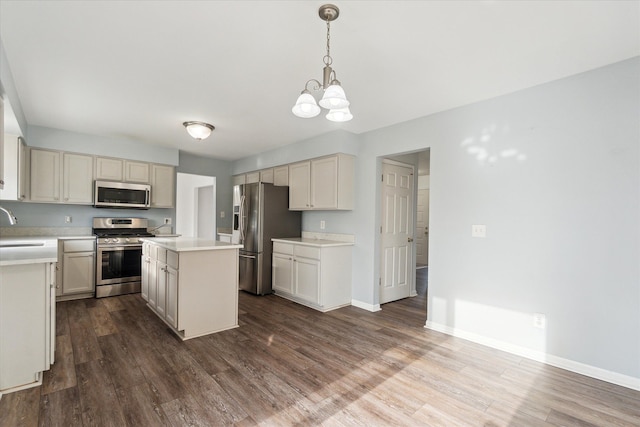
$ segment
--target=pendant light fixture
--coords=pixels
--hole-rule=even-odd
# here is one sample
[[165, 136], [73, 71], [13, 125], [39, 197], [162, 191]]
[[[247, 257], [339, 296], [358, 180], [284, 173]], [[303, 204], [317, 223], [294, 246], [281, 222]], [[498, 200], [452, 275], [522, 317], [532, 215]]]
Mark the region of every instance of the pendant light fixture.
[[[338, 18], [339, 14], [339, 10], [337, 6], [330, 4], [325, 4], [319, 8], [319, 15], [322, 20], [326, 21], [327, 29], [327, 52], [323, 59], [325, 65], [323, 69], [323, 78], [322, 83], [316, 79], [312, 79], [306, 82], [304, 90], [301, 93], [292, 109], [293, 114], [302, 118], [311, 118], [317, 116], [320, 112], [322, 107], [329, 110], [326, 119], [337, 122], [343, 122], [351, 120], [353, 117], [349, 109], [350, 102], [347, 99], [340, 82], [337, 80], [335, 71], [331, 68], [332, 62], [332, 58], [330, 55], [330, 22]], [[319, 107], [315, 99], [311, 94], [310, 89], [316, 91], [323, 90], [324, 94], [319, 102]]]
[[194, 121], [182, 122], [190, 136], [199, 141], [205, 139], [209, 137], [211, 133], [215, 128], [213, 125], [204, 122]]

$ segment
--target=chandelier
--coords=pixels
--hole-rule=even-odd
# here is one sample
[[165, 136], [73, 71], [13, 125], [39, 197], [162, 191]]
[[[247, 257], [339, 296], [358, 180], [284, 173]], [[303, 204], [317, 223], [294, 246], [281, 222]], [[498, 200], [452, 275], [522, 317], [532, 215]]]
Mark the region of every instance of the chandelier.
[[[322, 107], [330, 111], [325, 115], [328, 120], [336, 122], [345, 122], [351, 120], [353, 117], [349, 109], [350, 102], [347, 99], [340, 82], [337, 80], [335, 71], [331, 68], [332, 62], [332, 58], [330, 55], [330, 22], [338, 18], [339, 10], [337, 6], [330, 4], [326, 4], [319, 8], [319, 15], [322, 20], [326, 21], [327, 29], [327, 52], [323, 59], [324, 65], [322, 83], [315, 79], [308, 80], [303, 91], [301, 93], [292, 109], [293, 114], [302, 118], [311, 118], [317, 116], [320, 112]], [[316, 91], [323, 90], [324, 94], [319, 102], [319, 107], [309, 89]]]

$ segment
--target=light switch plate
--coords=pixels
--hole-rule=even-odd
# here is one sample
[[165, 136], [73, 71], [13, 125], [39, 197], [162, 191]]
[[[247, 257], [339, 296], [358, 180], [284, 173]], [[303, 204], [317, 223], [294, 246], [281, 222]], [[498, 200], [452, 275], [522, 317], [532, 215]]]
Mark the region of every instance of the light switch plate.
[[476, 224], [477, 225], [472, 225], [472, 237], [486, 238], [486, 225]]

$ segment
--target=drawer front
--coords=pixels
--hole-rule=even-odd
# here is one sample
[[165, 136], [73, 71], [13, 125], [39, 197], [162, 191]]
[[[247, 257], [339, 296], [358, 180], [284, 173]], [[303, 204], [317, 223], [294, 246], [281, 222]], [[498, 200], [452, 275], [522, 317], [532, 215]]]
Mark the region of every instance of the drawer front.
[[320, 260], [320, 248], [308, 246], [296, 245], [295, 248], [295, 257], [302, 257]]
[[166, 253], [167, 262], [166, 260], [167, 265], [177, 270], [178, 268], [178, 259], [179, 261], [178, 252], [168, 251]]
[[87, 239], [81, 240], [67, 240], [63, 241], [63, 252], [89, 252], [94, 251], [95, 240]]
[[273, 252], [282, 254], [293, 255], [293, 245], [291, 244], [279, 242], [273, 242]]

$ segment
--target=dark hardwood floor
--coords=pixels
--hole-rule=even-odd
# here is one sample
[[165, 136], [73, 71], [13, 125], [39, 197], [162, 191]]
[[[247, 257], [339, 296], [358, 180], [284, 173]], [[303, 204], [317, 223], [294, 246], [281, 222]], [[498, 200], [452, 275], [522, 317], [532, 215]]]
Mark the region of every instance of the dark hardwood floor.
[[[240, 328], [181, 343], [146, 306], [138, 294], [58, 303], [56, 364], [44, 376], [43, 386], [3, 396], [0, 402], [0, 426], [128, 426], [309, 425], [344, 426], [356, 425], [501, 426], [627, 426], [640, 425], [640, 393], [542, 364], [425, 329], [426, 300], [423, 291], [419, 296], [384, 305], [381, 312], [371, 313], [351, 306], [323, 314], [275, 296], [257, 297], [240, 292]], [[426, 291], [426, 280], [419, 287]]]

